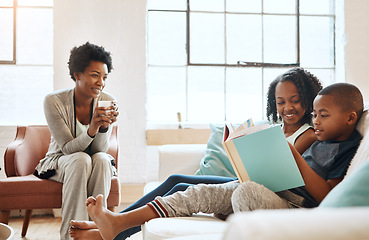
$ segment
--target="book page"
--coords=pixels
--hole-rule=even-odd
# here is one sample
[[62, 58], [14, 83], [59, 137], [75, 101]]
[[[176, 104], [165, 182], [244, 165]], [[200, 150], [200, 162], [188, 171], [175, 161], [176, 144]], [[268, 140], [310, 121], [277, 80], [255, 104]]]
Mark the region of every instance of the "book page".
[[235, 138], [232, 136], [237, 135], [238, 135], [238, 133], [246, 128], [248, 128], [254, 126], [254, 124], [252, 118], [251, 118], [249, 119], [248, 119], [238, 127], [236, 130], [232, 124], [233, 123], [226, 123], [225, 134], [227, 134], [224, 139], [224, 141], [226, 141], [230, 139], [231, 139]]
[[246, 127], [243, 127], [238, 130], [238, 129], [229, 134], [227, 141], [230, 140], [246, 135], [250, 134], [266, 129], [270, 127], [269, 124], [261, 124], [263, 125], [258, 125], [245, 128]]

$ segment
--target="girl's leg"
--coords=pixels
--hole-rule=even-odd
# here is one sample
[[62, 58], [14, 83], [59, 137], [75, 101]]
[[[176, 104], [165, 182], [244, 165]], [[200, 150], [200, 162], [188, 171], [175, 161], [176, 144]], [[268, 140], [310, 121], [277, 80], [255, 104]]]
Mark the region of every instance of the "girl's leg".
[[[235, 180], [235, 178], [216, 176], [191, 175], [185, 175], [173, 174], [164, 182], [155, 189], [150, 192], [144, 196], [136, 202], [121, 212], [126, 212], [143, 206], [152, 201], [158, 196], [167, 196], [172, 194], [178, 191], [185, 191], [189, 186], [202, 183], [205, 184], [213, 184], [224, 183]], [[140, 231], [141, 231], [141, 226], [137, 226], [126, 230], [120, 233], [115, 239], [125, 239], [130, 236]]]

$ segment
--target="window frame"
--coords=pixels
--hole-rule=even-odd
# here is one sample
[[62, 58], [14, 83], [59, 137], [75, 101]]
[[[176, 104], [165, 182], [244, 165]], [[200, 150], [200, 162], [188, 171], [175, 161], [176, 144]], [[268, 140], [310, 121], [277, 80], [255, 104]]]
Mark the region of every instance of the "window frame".
[[[1, 9], [13, 9], [13, 59], [11, 60], [1, 60], [0, 58], [0, 65], [16, 65], [17, 63], [17, 12], [19, 8], [26, 8], [43, 9], [41, 8], [51, 9], [54, 7], [52, 6], [39, 6], [35, 5], [31, 6], [19, 6], [17, 0], [12, 0], [13, 2], [13, 6], [0, 6]], [[40, 66], [36, 64], [36, 65], [31, 64], [31, 66]], [[49, 66], [51, 65], [46, 65]]]
[[[275, 14], [265, 13], [263, 5], [264, 1], [261, 0], [262, 8], [261, 13], [255, 13], [255, 15], [265, 16], [266, 15], [277, 15], [286, 16], [284, 15], [296, 16], [296, 46], [297, 50], [296, 63], [284, 63], [286, 64], [278, 63], [254, 62], [244, 61], [240, 60], [235, 64], [227, 64], [229, 63], [221, 64], [197, 63], [191, 63], [190, 58], [191, 53], [190, 38], [191, 40], [190, 34], [190, 30], [191, 26], [190, 21], [190, 16], [191, 12], [198, 13], [216, 13], [212, 11], [192, 11], [190, 8], [190, 0], [187, 0], [186, 21], [186, 27], [187, 25], [186, 34], [186, 40], [187, 66], [201, 66], [232, 67], [273, 67], [284, 68], [299, 67], [300, 65], [300, 20], [299, 22], [300, 15], [299, 0], [295, 0], [296, 6], [295, 10], [295, 14]], [[234, 12], [230, 12], [225, 10], [224, 12], [218, 12], [224, 14], [224, 16], [229, 13], [236, 13]], [[264, 36], [262, 33], [262, 44], [264, 41]], [[224, 28], [226, 29], [226, 19], [224, 24], [225, 24]], [[224, 37], [226, 43], [226, 33]], [[225, 50], [227, 49], [227, 46], [224, 46]], [[261, 25], [264, 27], [264, 24]], [[261, 47], [264, 49], [264, 46]]]
[[[0, 111], [9, 111], [6, 117], [0, 118], [1, 125], [7, 126], [23, 124], [45, 124], [42, 105], [43, 97], [53, 89], [52, 81], [48, 81], [53, 78], [53, 32], [52, 25], [54, 4], [52, 0], [40, 1], [22, 0], [12, 0], [2, 5], [2, 9], [12, 9], [17, 13], [13, 15], [14, 33], [15, 34], [13, 47], [14, 55], [13, 61], [0, 61], [1, 75], [6, 93], [1, 98], [3, 104], [0, 104]], [[33, 47], [35, 45], [24, 45], [30, 41], [39, 42], [44, 39], [47, 45], [36, 45], [40, 49], [47, 49], [38, 61], [35, 57], [38, 52], [27, 51], [29, 46]], [[48, 30], [40, 32], [42, 34], [32, 34], [38, 32], [28, 32], [29, 28], [25, 28], [25, 26], [32, 26], [33, 16], [46, 24], [34, 25], [36, 30]], [[8, 41], [6, 50], [10, 50], [8, 54], [3, 57], [11, 59], [11, 50], [10, 41]], [[10, 34], [11, 17], [5, 22], [9, 25], [5, 28]], [[11, 106], [6, 102], [9, 97], [18, 99], [12, 102]], [[31, 112], [36, 113], [29, 117], [24, 117]], [[23, 101], [22, 98], [32, 98], [28, 101]], [[6, 10], [9, 17], [11, 11]], [[37, 15], [41, 11], [44, 15]]]
[[[179, 9], [175, 10], [169, 8], [157, 7], [147, 8], [147, 13], [154, 12], [180, 12], [185, 14], [186, 25], [184, 30], [186, 31], [185, 48], [186, 59], [181, 65], [162, 64], [154, 62], [147, 64], [147, 68], [168, 67], [185, 67], [186, 75], [185, 83], [186, 87], [185, 92], [185, 105], [183, 121], [187, 124], [200, 124], [204, 123], [193, 119], [189, 114], [191, 106], [189, 106], [189, 87], [188, 89], [189, 80], [188, 71], [190, 67], [220, 67], [224, 68], [224, 88], [223, 92], [224, 96], [224, 119], [221, 121], [229, 121], [229, 113], [226, 112], [228, 107], [226, 98], [228, 94], [226, 89], [227, 81], [226, 73], [227, 69], [238, 68], [252, 68], [261, 70], [261, 95], [264, 95], [267, 87], [265, 77], [268, 71], [275, 69], [287, 69], [301, 66], [309, 71], [320, 70], [322, 74], [328, 74], [328, 81], [333, 82], [337, 81], [336, 70], [337, 72], [337, 47], [336, 43], [337, 39], [337, 0], [328, 0], [330, 9], [326, 12], [312, 11], [304, 12], [304, 9], [300, 9], [304, 3], [300, 0], [295, 0], [296, 11], [289, 13], [272, 13], [266, 12], [263, 5], [260, 12], [252, 13], [239, 13], [242, 14], [254, 14], [262, 17], [268, 15], [279, 16], [292, 16], [296, 17], [296, 33], [294, 41], [296, 45], [295, 49], [296, 63], [253, 62], [249, 62], [240, 60], [235, 64], [233, 61], [232, 64], [227, 63], [227, 59], [225, 59], [224, 64], [210, 63], [197, 63], [191, 62], [190, 54], [191, 56], [190, 16], [191, 12], [202, 13], [219, 13], [224, 14], [225, 19], [227, 13], [238, 14], [238, 12], [230, 11], [226, 11], [226, 6], [224, 11], [190, 11], [190, 0], [186, 0], [187, 6], [183, 4]], [[304, 20], [300, 17], [327, 17], [331, 20], [330, 31], [331, 36], [329, 46], [333, 49], [330, 56], [330, 61], [329, 65], [323, 66], [306, 63], [305, 62], [301, 63], [301, 58], [306, 50], [302, 49], [304, 43], [301, 38], [301, 34], [305, 34], [305, 30], [301, 28]], [[149, 125], [165, 125], [169, 123], [174, 123], [173, 120], [157, 120], [149, 118], [147, 121]], [[260, 100], [263, 107], [261, 118], [265, 120], [265, 108], [266, 100], [264, 97]], [[227, 48], [227, 30], [225, 29], [224, 37], [225, 41], [223, 46], [226, 54]], [[264, 36], [262, 37], [262, 51], [265, 51], [264, 42]], [[227, 22], [225, 21], [223, 27], [226, 27]], [[263, 28], [265, 23], [262, 23]]]
[[17, 6], [18, 8], [17, 1], [15, 0], [13, 0], [13, 6], [5, 7], [7, 6], [0, 6], [1, 9], [13, 9], [13, 55], [12, 60], [4, 60], [0, 59], [0, 64], [15, 65], [16, 63], [16, 39], [17, 39], [16, 35], [17, 23], [16, 25], [17, 17]]

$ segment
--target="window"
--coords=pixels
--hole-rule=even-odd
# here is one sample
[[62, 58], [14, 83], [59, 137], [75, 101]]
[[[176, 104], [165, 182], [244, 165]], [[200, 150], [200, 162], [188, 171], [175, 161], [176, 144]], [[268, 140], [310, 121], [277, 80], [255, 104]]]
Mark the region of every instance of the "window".
[[335, 60], [335, 27], [334, 0], [164, 0], [148, 0], [147, 52], [148, 56], [148, 72], [147, 76], [148, 102], [147, 107], [149, 123], [177, 122], [176, 113], [181, 112], [183, 121], [194, 123], [202, 123], [232, 121], [232, 122], [243, 121], [250, 117], [257, 120], [265, 118], [265, 101], [268, 85], [276, 76], [295, 66], [301, 66], [318, 76], [324, 84], [334, 82]]
[[53, 0], [1, 0], [0, 5], [0, 77], [2, 85], [2, 92], [0, 95], [0, 125], [7, 125], [34, 124], [41, 124], [45, 123], [43, 111], [43, 100], [46, 94], [52, 91], [53, 87], [53, 11]]

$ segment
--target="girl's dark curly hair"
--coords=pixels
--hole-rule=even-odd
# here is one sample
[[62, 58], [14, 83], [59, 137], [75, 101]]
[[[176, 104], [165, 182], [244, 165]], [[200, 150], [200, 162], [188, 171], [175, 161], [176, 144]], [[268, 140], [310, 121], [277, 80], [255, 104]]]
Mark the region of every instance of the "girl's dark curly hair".
[[99, 61], [105, 63], [108, 69], [109, 74], [113, 68], [112, 63], [111, 53], [107, 51], [102, 47], [86, 42], [85, 44], [78, 47], [74, 47], [71, 51], [69, 60], [68, 65], [71, 78], [75, 81], [74, 73], [83, 72], [89, 65], [91, 60]]
[[301, 120], [303, 123], [307, 123], [312, 124], [311, 114], [313, 110], [313, 101], [317, 94], [322, 88], [321, 84], [317, 77], [302, 68], [297, 67], [289, 70], [283, 74], [280, 75], [270, 84], [267, 95], [267, 117], [270, 122], [271, 119], [274, 123], [283, 119], [279, 116], [278, 116], [275, 97], [275, 92], [276, 86], [279, 82], [290, 81], [295, 84], [299, 94], [302, 107], [305, 109], [305, 114]]

